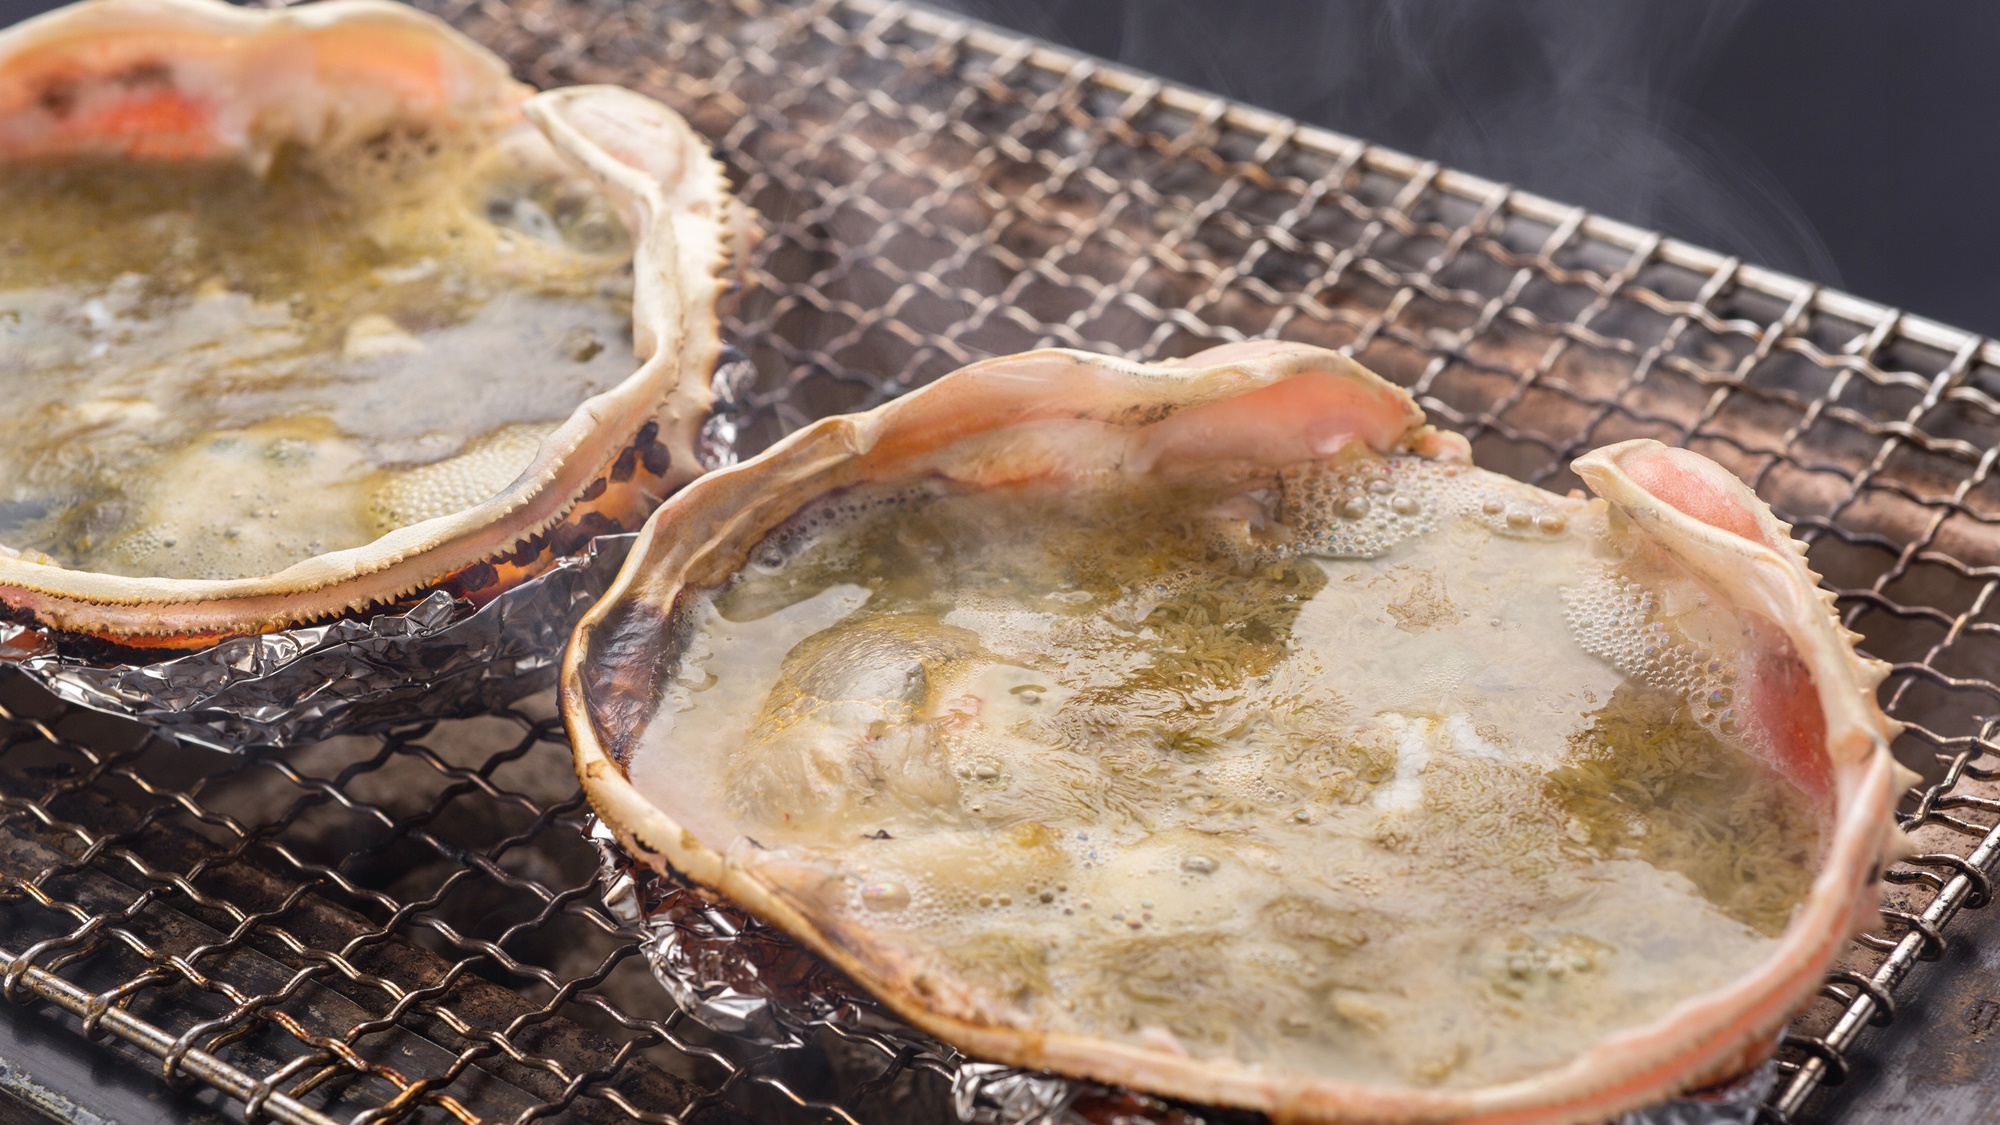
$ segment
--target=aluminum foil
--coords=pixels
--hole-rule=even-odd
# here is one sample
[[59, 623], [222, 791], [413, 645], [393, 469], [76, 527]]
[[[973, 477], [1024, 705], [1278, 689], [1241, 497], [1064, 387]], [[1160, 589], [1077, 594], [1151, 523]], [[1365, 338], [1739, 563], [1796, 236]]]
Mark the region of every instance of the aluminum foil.
[[[765, 1047], [801, 1047], [820, 1029], [830, 1027], [875, 1042], [888, 1056], [906, 1050], [912, 1060], [951, 1079], [952, 1110], [963, 1125], [1245, 1125], [1266, 1120], [1261, 1115], [1172, 1102], [1131, 1090], [973, 1059], [903, 1022], [857, 986], [780, 931], [678, 879], [663, 876], [632, 859], [603, 824], [592, 817], [592, 839], [601, 853], [600, 883], [606, 908], [634, 929], [654, 976], [686, 1013], [709, 1029]], [[1777, 1064], [1769, 1062], [1732, 1083], [1621, 1116], [1614, 1125], [1755, 1125], [1760, 1104], [1776, 1086]]]
[[32, 626], [0, 625], [0, 661], [26, 672], [59, 698], [77, 706], [133, 718], [192, 743], [232, 752], [252, 746], [304, 744], [341, 734], [376, 731], [427, 719], [457, 717], [490, 711], [552, 685], [566, 640], [583, 613], [608, 587], [636, 535], [599, 536], [583, 549], [476, 610], [439, 590], [406, 610], [227, 640], [204, 650], [148, 664], [103, 663], [47, 645]]
[[[338, 735], [374, 732], [425, 720], [460, 717], [491, 711], [553, 685], [564, 648], [577, 621], [610, 585], [636, 536], [630, 533], [597, 537], [544, 572], [477, 608], [440, 590], [406, 608], [275, 632], [231, 638], [210, 648], [149, 663], [127, 663], [53, 641], [38, 627], [0, 622], [0, 664], [24, 672], [66, 703], [137, 720], [189, 742], [225, 751], [311, 743]], [[734, 462], [741, 397], [756, 372], [741, 354], [729, 348], [712, 379], [716, 405], [698, 437], [697, 456], [710, 469]]]

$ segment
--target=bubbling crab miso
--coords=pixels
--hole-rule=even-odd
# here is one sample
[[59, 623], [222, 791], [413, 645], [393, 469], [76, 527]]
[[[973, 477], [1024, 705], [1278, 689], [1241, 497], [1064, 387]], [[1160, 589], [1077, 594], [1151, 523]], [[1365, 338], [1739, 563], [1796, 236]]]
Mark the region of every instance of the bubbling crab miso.
[[1554, 496], [1479, 470], [1349, 447], [1339, 458], [1269, 471], [1200, 470], [972, 488], [942, 480], [852, 489], [821, 499], [767, 536], [729, 584], [683, 600], [681, 657], [630, 765], [633, 785], [776, 887], [837, 943], [908, 968], [919, 989], [990, 1021], [1362, 1082], [1470, 1086], [1532, 1074], [1745, 973], [1771, 950], [1820, 863], [1820, 807], [1739, 731], [1729, 704], [1735, 625], [1685, 579], [1622, 558], [1607, 537], [1604, 505]]
[[271, 573], [316, 554], [362, 545], [395, 528], [464, 509], [501, 491], [531, 462], [540, 442], [587, 397], [616, 385], [637, 369], [630, 334], [630, 238], [607, 201], [526, 128], [499, 140], [398, 131], [324, 151], [285, 147], [261, 174], [238, 160], [143, 161], [66, 157], [0, 164], [0, 383], [10, 408], [0, 418], [0, 544], [71, 567], [134, 576], [232, 578]]

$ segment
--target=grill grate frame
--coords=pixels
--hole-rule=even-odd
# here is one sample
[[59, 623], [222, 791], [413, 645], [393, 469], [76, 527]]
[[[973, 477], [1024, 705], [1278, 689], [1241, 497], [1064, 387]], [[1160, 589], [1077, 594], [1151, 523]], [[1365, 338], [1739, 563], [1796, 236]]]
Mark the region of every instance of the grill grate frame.
[[[1897, 750], [1927, 781], [1905, 806], [1925, 853], [1892, 869], [1889, 924], [1861, 941], [1786, 1041], [1783, 1078], [1764, 1115], [1785, 1122], [1846, 1071], [1869, 1026], [1886, 1022], [1917, 964], [1940, 956], [1955, 915], [1986, 905], [2000, 829], [2000, 515], [2000, 348], [1979, 338], [1450, 170], [924, 10], [861, 0], [658, 0], [627, 6], [583, 0], [426, 0], [541, 85], [615, 81], [663, 98], [718, 142], [738, 190], [770, 224], [728, 328], [758, 367], [742, 421], [749, 449], [824, 413], [868, 407], [979, 357], [1051, 343], [1158, 358], [1266, 334], [1340, 347], [1416, 393], [1433, 419], [1472, 438], [1478, 463], [1559, 490], [1576, 484], [1565, 464], [1585, 448], [1639, 435], [1693, 447], [1739, 472], [1794, 523], [1867, 650], [1893, 663], [1884, 705], [1910, 727]], [[133, 1064], [222, 1091], [251, 1119], [527, 1121], [557, 1113], [604, 1121], [900, 1121], [944, 1113], [945, 1075], [863, 1032], [833, 1027], [806, 1049], [773, 1052], [709, 1032], [676, 1013], [647, 977], [630, 933], [598, 903], [582, 805], [545, 699], [487, 717], [237, 759], [168, 745], [116, 722], [57, 705], [12, 676], [0, 683], [0, 990], [16, 1002], [58, 1007]]]

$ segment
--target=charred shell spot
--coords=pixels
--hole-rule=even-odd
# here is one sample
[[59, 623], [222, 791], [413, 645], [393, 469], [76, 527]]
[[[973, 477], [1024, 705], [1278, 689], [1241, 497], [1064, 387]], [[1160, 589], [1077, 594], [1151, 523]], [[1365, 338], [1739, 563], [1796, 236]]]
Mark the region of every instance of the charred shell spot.
[[609, 479], [618, 482], [624, 482], [632, 479], [637, 463], [637, 452], [633, 447], [628, 447], [621, 452], [610, 470]]
[[499, 580], [498, 570], [491, 563], [479, 563], [465, 569], [449, 583], [457, 594], [468, 595], [489, 588]]
[[173, 659], [183, 654], [181, 647], [171, 644], [162, 644], [154, 648], [141, 648], [124, 645], [105, 638], [50, 628], [47, 632], [57, 652], [68, 658], [105, 665], [116, 664], [146, 665], [165, 659]]
[[662, 476], [671, 464], [671, 453], [658, 439], [660, 426], [657, 421], [648, 421], [638, 431], [631, 446], [650, 475]]
[[557, 555], [564, 556], [574, 554], [592, 539], [600, 535], [622, 533], [625, 529], [621, 522], [592, 510], [557, 529], [552, 534], [551, 543]]
[[66, 119], [75, 108], [78, 100], [78, 82], [69, 78], [59, 78], [48, 81], [37, 97], [39, 107], [57, 120]]
[[647, 472], [656, 477], [664, 475], [671, 464], [671, 454], [663, 444], [656, 440], [646, 444], [640, 448], [640, 458]]
[[503, 560], [516, 567], [526, 567], [544, 554], [549, 545], [549, 534], [543, 531], [518, 542], [515, 550]]

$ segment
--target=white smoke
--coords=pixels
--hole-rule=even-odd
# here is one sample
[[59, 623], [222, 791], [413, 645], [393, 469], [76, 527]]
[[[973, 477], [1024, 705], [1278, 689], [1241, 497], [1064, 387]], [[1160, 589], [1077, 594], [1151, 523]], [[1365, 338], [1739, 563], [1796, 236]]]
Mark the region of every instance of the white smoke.
[[1286, 114], [1827, 283], [1840, 282], [1833, 256], [1772, 173], [1691, 108], [1729, 35], [1750, 7], [1749, 0], [1637, 4], [1582, 0], [1514, 0], [1505, 4], [1434, 0], [1234, 0], [1168, 5], [1152, 0], [941, 0], [944, 6]]

